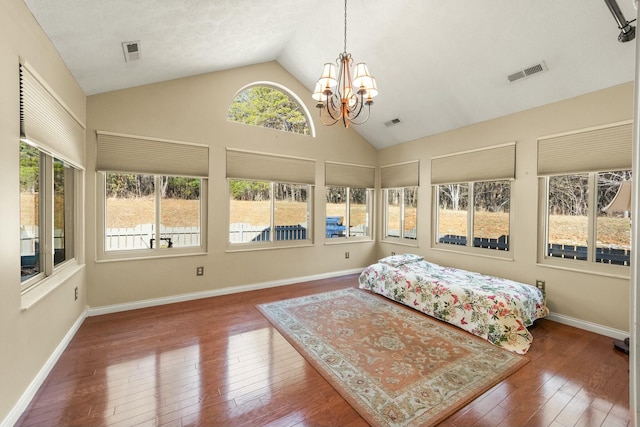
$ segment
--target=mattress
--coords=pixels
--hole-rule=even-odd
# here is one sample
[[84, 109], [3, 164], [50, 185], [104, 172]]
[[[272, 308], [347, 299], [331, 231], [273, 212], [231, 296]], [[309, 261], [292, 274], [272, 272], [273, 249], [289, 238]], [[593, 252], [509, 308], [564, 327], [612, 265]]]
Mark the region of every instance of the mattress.
[[382, 258], [378, 263], [368, 266], [359, 276], [359, 287], [371, 291], [418, 310], [433, 317], [456, 326], [507, 350], [520, 354], [526, 354], [534, 338], [527, 328], [537, 319], [545, 317], [549, 314], [542, 292], [534, 286], [465, 270], [443, 266], [427, 261], [422, 256], [411, 254], [404, 254]]

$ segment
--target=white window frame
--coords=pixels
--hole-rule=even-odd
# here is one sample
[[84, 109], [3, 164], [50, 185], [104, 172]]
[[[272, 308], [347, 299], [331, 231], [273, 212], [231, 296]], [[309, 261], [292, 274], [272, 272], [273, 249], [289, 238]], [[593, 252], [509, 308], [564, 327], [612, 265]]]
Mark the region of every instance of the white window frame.
[[[54, 159], [62, 160], [59, 156], [24, 138], [22, 142], [36, 148], [40, 154], [40, 192], [43, 196], [38, 206], [40, 210], [39, 227], [39, 255], [41, 271], [37, 274], [21, 282], [21, 290], [23, 294], [43, 284], [49, 279], [54, 279], [59, 272], [73, 265], [78, 266], [78, 240], [80, 224], [78, 222], [81, 197], [79, 183], [82, 178], [82, 169], [66, 161], [64, 163], [73, 169], [73, 182], [68, 184], [73, 200], [73, 205], [71, 210], [72, 222], [72, 235], [66, 244], [74, 249], [74, 256], [54, 266], [54, 190], [53, 165]], [[65, 181], [65, 195], [68, 185]]]
[[[313, 205], [314, 207], [313, 198], [315, 186], [311, 184], [289, 183], [279, 181], [275, 181], [254, 179], [236, 179], [228, 178], [226, 187], [228, 204], [227, 207], [226, 236], [227, 252], [276, 249], [296, 247], [304, 247], [313, 245]], [[238, 180], [269, 183], [270, 195], [270, 232], [268, 241], [255, 241], [232, 243], [229, 238], [231, 230], [231, 205], [230, 182]], [[304, 185], [308, 187], [307, 208], [307, 227], [305, 239], [287, 240], [275, 240], [275, 205], [274, 188], [275, 184], [281, 184]]]
[[[417, 192], [419, 190], [419, 186], [405, 186], [407, 187], [386, 188], [382, 189], [383, 201], [383, 232], [382, 241], [397, 243], [401, 243], [407, 245], [417, 247], [419, 242], [418, 223], [418, 206], [416, 206], [416, 227], [415, 236], [409, 236], [405, 234], [405, 198], [404, 193], [407, 188], [415, 188]], [[400, 190], [400, 225], [399, 236], [390, 236], [388, 228], [389, 211], [388, 198], [388, 190]]]
[[[495, 180], [477, 181], [465, 182], [459, 183], [468, 185], [469, 196], [467, 214], [467, 232], [465, 245], [446, 243], [439, 243], [439, 228], [440, 213], [439, 192], [439, 187], [446, 184], [436, 185], [432, 186], [433, 190], [433, 218], [432, 247], [439, 249], [457, 252], [491, 256], [502, 258], [513, 259], [513, 254], [512, 241], [511, 237], [513, 228], [513, 218], [512, 211], [513, 191], [512, 180], [504, 179], [497, 179]], [[482, 182], [491, 182], [494, 181], [505, 181], [509, 183], [509, 224], [508, 249], [504, 250], [500, 249], [477, 247], [473, 245], [474, 237], [474, 217], [475, 213], [474, 184]]]
[[[96, 175], [97, 223], [97, 261], [118, 261], [132, 259], [144, 259], [183, 256], [202, 255], [207, 253], [207, 242], [208, 238], [207, 227], [207, 211], [208, 179], [204, 177], [194, 177], [201, 179], [200, 196], [200, 246], [166, 248], [156, 244], [153, 248], [107, 251], [105, 247], [106, 231], [106, 177], [107, 171], [97, 171]], [[155, 180], [154, 190], [156, 207], [155, 212], [155, 230], [160, 230], [161, 176], [177, 176], [173, 174], [152, 174], [131, 172], [137, 174], [153, 175]]]
[[[346, 189], [346, 211], [344, 221], [346, 225], [344, 236], [332, 237], [326, 237], [326, 220], [324, 226], [326, 243], [343, 243], [348, 240], [349, 242], [358, 241], [373, 241], [373, 209], [375, 198], [375, 194], [374, 189], [366, 188], [358, 188], [346, 186], [332, 185], [334, 186], [326, 186], [325, 190], [330, 187]], [[350, 224], [350, 208], [351, 202], [350, 197], [352, 189], [364, 189], [366, 192], [366, 202], [367, 232], [363, 235], [351, 235], [351, 227], [347, 226]], [[325, 207], [325, 217], [329, 216], [327, 213]], [[326, 194], [325, 196], [325, 204], [326, 202]]]
[[[632, 169], [632, 161], [633, 120], [612, 123], [553, 135], [543, 136], [538, 139], [537, 155], [538, 195], [538, 236], [537, 261], [538, 265], [573, 271], [584, 272], [606, 276], [627, 279], [630, 274], [630, 267], [546, 256], [548, 228], [548, 176], [559, 175], [589, 174], [590, 180], [589, 188], [591, 200], [589, 207], [588, 221], [589, 233], [595, 233], [595, 210], [597, 205], [596, 178], [597, 174], [602, 172]], [[595, 252], [595, 240], [587, 246]]]
[[[587, 260], [580, 260], [548, 256], [547, 251], [549, 230], [548, 217], [549, 201], [548, 197], [549, 189], [549, 176], [539, 176], [539, 197], [538, 230], [538, 264], [540, 265], [574, 271], [586, 272], [607, 276], [623, 278], [628, 278], [630, 274], [630, 266], [625, 266], [595, 262], [596, 240], [597, 180], [598, 174], [609, 170], [590, 172], [584, 172], [588, 177], [588, 191], [589, 195], [587, 217], [588, 224], [587, 249]], [[563, 175], [575, 175], [581, 173], [568, 173]]]

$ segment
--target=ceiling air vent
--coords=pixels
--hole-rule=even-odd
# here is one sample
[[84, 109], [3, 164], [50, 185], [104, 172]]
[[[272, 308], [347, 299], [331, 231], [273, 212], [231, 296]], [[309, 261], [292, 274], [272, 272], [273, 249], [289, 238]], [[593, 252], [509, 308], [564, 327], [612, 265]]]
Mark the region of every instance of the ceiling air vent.
[[123, 42], [122, 45], [125, 58], [125, 62], [135, 61], [140, 59], [140, 48], [139, 41], [132, 41], [130, 42]]
[[400, 123], [401, 122], [399, 118], [395, 118], [393, 119], [388, 121], [383, 124], [387, 127], [394, 126]]
[[548, 69], [544, 61], [526, 68], [510, 75], [507, 78], [509, 82], [514, 82], [537, 73], [539, 73]]

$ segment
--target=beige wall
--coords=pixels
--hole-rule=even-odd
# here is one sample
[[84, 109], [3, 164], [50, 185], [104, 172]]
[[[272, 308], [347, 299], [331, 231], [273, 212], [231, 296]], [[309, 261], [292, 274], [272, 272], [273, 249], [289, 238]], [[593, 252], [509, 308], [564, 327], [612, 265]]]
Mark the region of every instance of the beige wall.
[[[23, 311], [20, 291], [19, 196], [19, 83], [18, 66], [20, 57], [27, 61], [42, 76], [78, 117], [84, 121], [86, 98], [31, 14], [22, 0], [2, 0], [0, 4], [0, 169], [2, 176], [0, 180], [0, 235], [3, 239], [0, 247], [0, 423], [5, 419], [61, 341], [85, 309], [85, 272], [81, 270], [68, 280], [60, 284], [41, 301]], [[74, 302], [74, 289], [79, 288], [80, 298]]]
[[[629, 331], [629, 280], [558, 269], [537, 265], [538, 211], [537, 142], [538, 137], [633, 119], [633, 85], [629, 83], [608, 89], [429, 137], [384, 149], [379, 152], [379, 166], [418, 159], [421, 167], [418, 222], [419, 248], [411, 248], [383, 243], [378, 246], [378, 258], [387, 255], [392, 251], [399, 253], [416, 252], [438, 263], [505, 277], [532, 284], [538, 279], [545, 280], [549, 307], [553, 313], [623, 331]], [[432, 190], [430, 183], [430, 160], [435, 156], [504, 143], [516, 141], [516, 178], [512, 185], [511, 209], [513, 222], [510, 234], [513, 253], [512, 260], [489, 258], [431, 248]]]
[[[311, 276], [363, 267], [373, 260], [375, 246], [373, 242], [325, 245], [323, 220], [314, 223], [315, 244], [311, 247], [230, 253], [226, 251], [228, 203], [225, 155], [227, 147], [316, 159], [316, 179], [314, 217], [324, 219], [324, 162], [328, 160], [372, 165], [376, 165], [377, 151], [354, 131], [340, 126], [326, 127], [316, 123], [316, 138], [230, 122], [226, 120], [227, 111], [237, 91], [245, 85], [258, 81], [270, 81], [289, 88], [305, 102], [315, 120], [316, 112], [309, 92], [276, 62], [262, 64], [91, 96], [87, 103], [88, 124], [87, 169], [91, 172], [95, 167], [95, 130], [106, 131], [206, 144], [210, 147], [210, 165], [208, 217], [208, 254], [204, 256], [113, 262], [95, 262], [96, 226], [95, 174], [87, 173], [87, 263], [89, 282], [88, 300], [91, 307], [98, 307], [196, 292], [209, 291], [240, 285], [251, 285], [298, 277]], [[196, 278], [196, 266], [205, 266], [205, 276]], [[350, 258], [345, 260], [344, 251], [350, 251]]]

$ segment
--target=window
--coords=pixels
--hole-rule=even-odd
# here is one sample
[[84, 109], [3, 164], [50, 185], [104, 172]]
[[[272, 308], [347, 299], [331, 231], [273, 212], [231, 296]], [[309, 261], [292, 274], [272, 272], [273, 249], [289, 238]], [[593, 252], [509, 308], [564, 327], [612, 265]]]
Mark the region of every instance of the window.
[[417, 215], [418, 187], [405, 187], [403, 188], [384, 189], [385, 211], [385, 219], [384, 238], [393, 238], [417, 240]]
[[71, 165], [67, 164], [61, 160], [53, 158], [53, 173], [54, 215], [53, 219], [54, 227], [54, 265], [58, 265], [75, 257], [74, 236], [74, 218], [75, 200], [74, 196], [75, 190], [75, 170]]
[[290, 244], [294, 242], [310, 242], [310, 235], [309, 231], [311, 211], [311, 185], [272, 182], [230, 179], [229, 184], [230, 201], [229, 240], [230, 244], [266, 245], [275, 243], [284, 244]]
[[485, 181], [478, 182], [436, 185], [437, 201], [438, 210], [436, 218], [437, 230], [437, 243], [464, 246], [471, 246], [467, 243], [472, 242], [472, 247], [500, 250], [509, 250], [510, 200], [510, 181]]
[[540, 138], [538, 142], [538, 173], [540, 185], [540, 214], [539, 261], [545, 264], [577, 268], [605, 274], [627, 274], [630, 257], [630, 225], [631, 193], [632, 122], [623, 122], [574, 132]]
[[631, 182], [632, 174], [631, 170], [611, 172], [602, 172], [597, 174], [596, 231], [595, 235], [596, 247], [596, 262], [624, 265], [630, 265], [631, 245]]
[[307, 135], [311, 135], [309, 113], [303, 103], [289, 90], [273, 83], [267, 84], [254, 84], [239, 91], [235, 97], [229, 109], [227, 117], [229, 121], [237, 122], [255, 126], [259, 126], [292, 133]]
[[435, 211], [433, 229], [436, 230], [434, 242], [435, 246], [454, 248], [464, 247], [509, 251], [511, 182], [515, 177], [515, 165], [516, 143], [506, 143], [432, 158], [431, 180], [434, 185], [433, 200]]
[[206, 204], [208, 165], [208, 146], [117, 134], [99, 131], [97, 153], [98, 208], [103, 214], [98, 216], [101, 239], [98, 250], [98, 259], [114, 259], [180, 255], [202, 253], [206, 248]]
[[[77, 211], [81, 209], [82, 201], [76, 199], [82, 195], [76, 189], [76, 183], [82, 183], [82, 167], [84, 159], [85, 127], [29, 65], [24, 63], [19, 65], [20, 87], [20, 158], [19, 162], [20, 184], [20, 243], [21, 289], [25, 291], [43, 282], [76, 259], [76, 233], [82, 226], [78, 221]], [[59, 282], [55, 279], [47, 282], [46, 288], [56, 287]]]
[[438, 233], [437, 237], [439, 243], [463, 245], [467, 244], [468, 229], [469, 195], [469, 184], [450, 184], [437, 186], [438, 202], [438, 212], [437, 227]]
[[313, 184], [315, 180], [315, 161], [301, 158], [228, 149], [226, 170], [229, 186], [229, 234], [228, 243], [230, 248], [261, 248], [309, 244], [312, 239], [312, 204]]
[[418, 198], [419, 172], [419, 161], [409, 162], [381, 167], [381, 184], [383, 191], [383, 209], [384, 215], [383, 222], [384, 226], [383, 233], [383, 239], [396, 240], [415, 244], [418, 237], [417, 232]]
[[66, 262], [75, 258], [75, 195], [76, 169], [69, 164], [42, 151], [37, 147], [21, 141], [20, 146], [20, 197], [21, 281], [23, 289], [29, 288], [40, 280], [53, 274], [55, 270]]
[[42, 162], [40, 151], [36, 148], [21, 142], [20, 147], [20, 183], [21, 241], [21, 278], [23, 282], [41, 273], [41, 259], [40, 240], [41, 214], [44, 210], [40, 199], [41, 191], [40, 179], [42, 167]]
[[105, 207], [106, 228], [105, 235], [105, 252], [129, 250], [146, 250], [201, 247], [201, 192], [202, 180], [198, 178], [179, 177], [155, 175], [114, 173], [105, 173], [106, 194]]
[[326, 161], [325, 166], [326, 211], [325, 218], [325, 237], [329, 239], [342, 238], [368, 240], [372, 239], [371, 217], [373, 202], [373, 189], [375, 185], [375, 167], [371, 166], [350, 164]]
[[347, 238], [362, 237], [371, 238], [371, 234], [370, 215], [373, 197], [373, 190], [371, 189], [331, 186], [326, 186], [326, 206], [325, 237], [330, 238], [349, 237]]
[[631, 179], [631, 170], [595, 172], [578, 174], [551, 176], [545, 178], [547, 185], [547, 203], [545, 253], [545, 257], [628, 266], [630, 262], [631, 220], [629, 215], [631, 195], [630, 187]]

